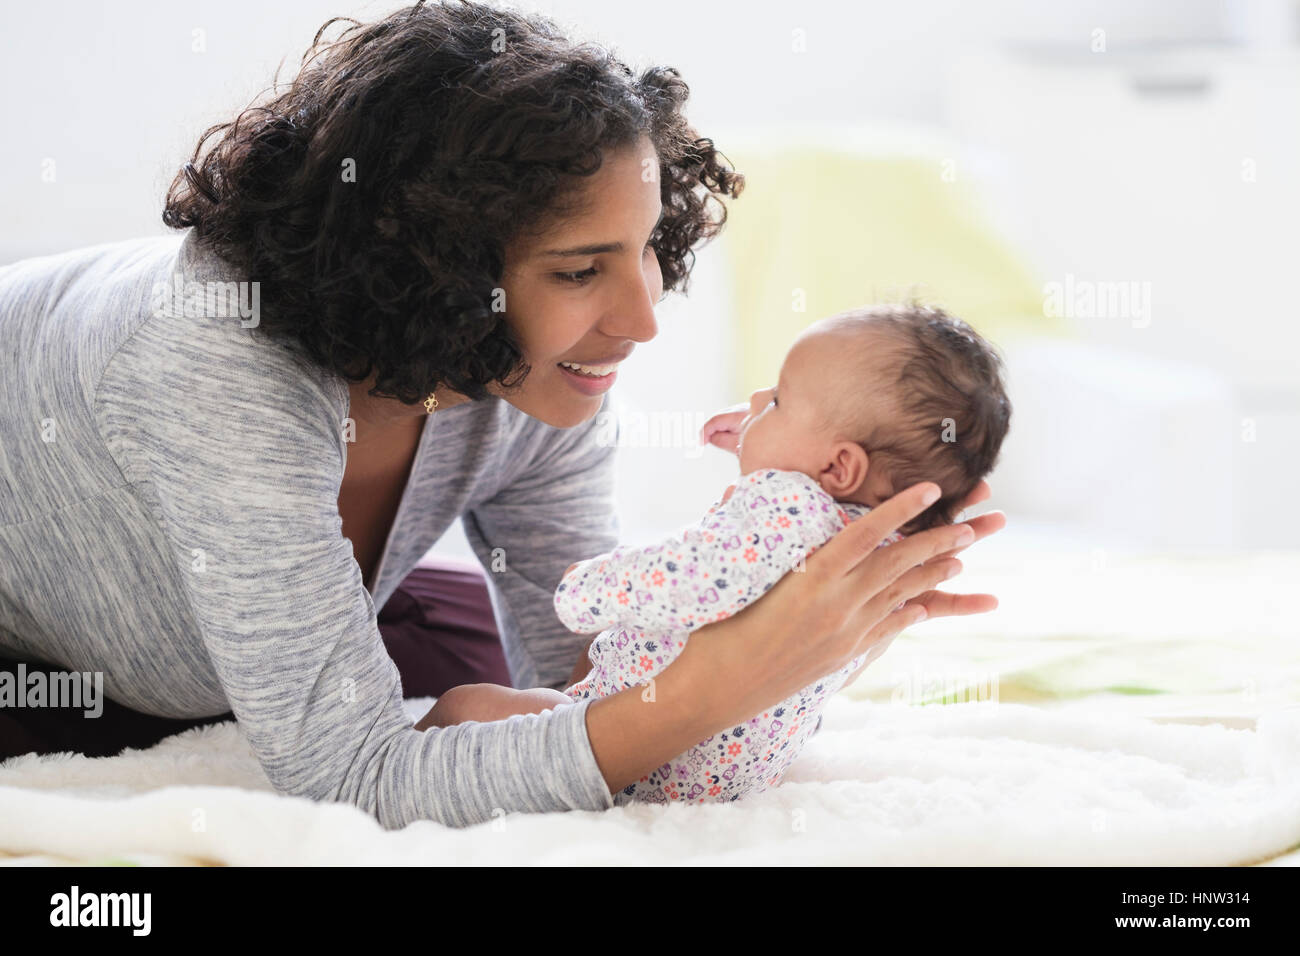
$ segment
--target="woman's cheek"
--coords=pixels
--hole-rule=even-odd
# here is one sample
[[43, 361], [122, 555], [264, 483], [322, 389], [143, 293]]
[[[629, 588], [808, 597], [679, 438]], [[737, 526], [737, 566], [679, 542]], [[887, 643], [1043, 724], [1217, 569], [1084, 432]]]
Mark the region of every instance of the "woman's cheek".
[[535, 365], [542, 364], [553, 366], [560, 361], [573, 355], [575, 348], [590, 328], [584, 311], [577, 311], [568, 303], [551, 301], [547, 303], [547, 308], [531, 313], [531, 320], [520, 336], [525, 353], [525, 360]]

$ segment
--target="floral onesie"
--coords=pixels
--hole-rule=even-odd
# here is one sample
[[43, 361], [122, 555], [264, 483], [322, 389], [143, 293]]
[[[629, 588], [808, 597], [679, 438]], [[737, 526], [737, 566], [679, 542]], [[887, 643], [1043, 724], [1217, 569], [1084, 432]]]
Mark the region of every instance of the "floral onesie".
[[[816, 481], [801, 472], [766, 469], [740, 476], [729, 499], [715, 503], [701, 521], [658, 544], [645, 547], [623, 546], [574, 565], [564, 576], [554, 595], [555, 610], [565, 626], [578, 633], [599, 633], [588, 652], [593, 668], [586, 678], [564, 691], [576, 701], [603, 696], [648, 683], [682, 651], [691, 631], [730, 616], [758, 598], [852, 520], [870, 511], [867, 506], [833, 499]], [[824, 701], [841, 688], [866, 657], [862, 654], [838, 671], [802, 688], [799, 692], [740, 725], [702, 741], [620, 792], [614, 802], [728, 802], [777, 784], [819, 724]], [[884, 547], [903, 538], [896, 531], [881, 542]]]

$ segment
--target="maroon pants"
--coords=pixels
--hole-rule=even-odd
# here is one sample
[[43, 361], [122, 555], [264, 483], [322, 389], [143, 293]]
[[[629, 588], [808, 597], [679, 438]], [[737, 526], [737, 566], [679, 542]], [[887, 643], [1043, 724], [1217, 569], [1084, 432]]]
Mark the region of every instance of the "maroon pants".
[[[378, 625], [388, 653], [398, 667], [405, 697], [438, 696], [451, 687], [469, 683], [494, 683], [509, 686], [511, 682], [482, 571], [471, 565], [453, 561], [429, 561], [416, 568], [397, 588], [378, 614]], [[0, 760], [27, 753], [79, 752], [89, 756], [113, 756], [125, 748], [144, 748], [183, 730], [233, 719], [233, 713], [194, 719], [168, 719], [140, 713], [104, 698], [102, 715], [86, 720], [81, 710], [64, 708], [0, 708]], [[16, 674], [17, 661], [0, 656], [0, 670]], [[56, 666], [26, 663], [27, 675], [39, 669], [60, 671]]]

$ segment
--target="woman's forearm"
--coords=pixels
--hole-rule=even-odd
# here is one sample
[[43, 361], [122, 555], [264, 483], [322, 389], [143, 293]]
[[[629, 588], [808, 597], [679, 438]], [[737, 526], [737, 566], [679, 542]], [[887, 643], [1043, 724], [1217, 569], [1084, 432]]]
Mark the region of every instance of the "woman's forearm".
[[[598, 765], [611, 793], [616, 793], [712, 734], [727, 728], [729, 706], [717, 696], [727, 682], [709, 681], [706, 641], [697, 639], [700, 632], [696, 632], [678, 657], [647, 685], [638, 686], [595, 700], [587, 709], [586, 722], [589, 740]], [[701, 629], [711, 631], [726, 627], [731, 618]]]

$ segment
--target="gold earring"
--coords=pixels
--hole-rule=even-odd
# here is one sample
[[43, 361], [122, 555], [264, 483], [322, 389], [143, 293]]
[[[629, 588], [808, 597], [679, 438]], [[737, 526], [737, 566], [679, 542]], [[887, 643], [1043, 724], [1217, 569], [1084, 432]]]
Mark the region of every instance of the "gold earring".
[[432, 414], [438, 406], [438, 402], [433, 392], [431, 392], [424, 402], [424, 405], [427, 413]]

